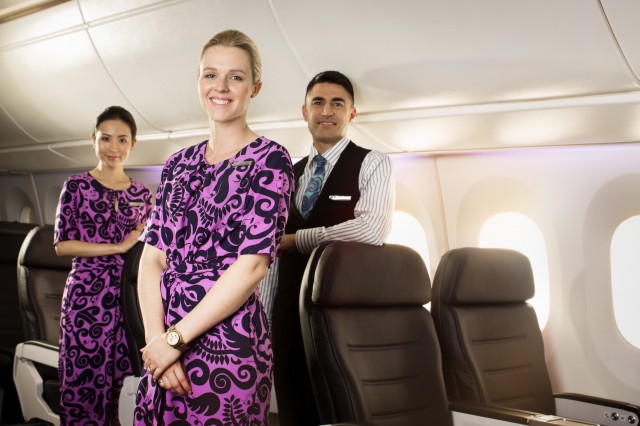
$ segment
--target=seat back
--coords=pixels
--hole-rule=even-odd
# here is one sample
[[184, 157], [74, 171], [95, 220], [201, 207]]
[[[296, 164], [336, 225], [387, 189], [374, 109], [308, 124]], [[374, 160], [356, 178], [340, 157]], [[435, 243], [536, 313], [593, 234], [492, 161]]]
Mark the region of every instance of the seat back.
[[430, 280], [423, 261], [419, 255], [410, 248], [398, 245], [385, 245], [378, 247], [349, 242], [335, 242], [316, 249], [312, 254], [303, 278], [300, 302], [300, 316], [306, 356], [321, 423], [354, 422], [365, 422], [383, 426], [410, 426], [430, 424], [444, 426], [452, 424], [442, 375], [440, 350], [431, 314], [422, 306], [430, 301]]
[[44, 225], [31, 230], [25, 239], [18, 258], [18, 281], [21, 311], [27, 340], [37, 340], [58, 346], [61, 308], [61, 301], [68, 275], [71, 269], [71, 257], [58, 257], [53, 246], [54, 231], [52, 225]]
[[129, 352], [129, 358], [132, 366], [133, 376], [124, 377], [123, 385], [119, 397], [119, 418], [120, 424], [133, 424], [137, 390], [143, 371], [144, 366], [140, 351], [145, 345], [144, 329], [139, 305], [137, 288], [138, 280], [139, 263], [145, 244], [138, 241], [129, 251], [126, 256], [122, 274], [121, 293], [121, 301], [125, 331]]
[[24, 240], [29, 231], [37, 225], [33, 224], [26, 224], [14, 222], [0, 222], [0, 324], [3, 324], [0, 328], [0, 424], [18, 423], [23, 420], [21, 411], [14, 408], [19, 406], [18, 396], [12, 379], [13, 363], [16, 345], [25, 340], [19, 305], [17, 277], [17, 263], [19, 251]]
[[[58, 257], [53, 244], [54, 238], [54, 225], [44, 225], [31, 230], [23, 242], [18, 259], [18, 286], [21, 312], [25, 329], [25, 339], [45, 343], [57, 348], [59, 344], [61, 308], [61, 303], [68, 275], [71, 269], [72, 257]], [[14, 381], [36, 382], [35, 387], [41, 386], [40, 394], [20, 395], [21, 404], [25, 418], [57, 419], [60, 399], [57, 362], [36, 363], [30, 373], [21, 374], [14, 372]], [[43, 409], [46, 417], [41, 417]], [[57, 361], [57, 351], [55, 355], [54, 361]], [[21, 382], [20, 386], [28, 386]], [[21, 360], [25, 354], [20, 354]], [[30, 402], [35, 403], [32, 408]]]
[[534, 309], [526, 301], [534, 296], [534, 285], [531, 267], [527, 257], [516, 251], [500, 249], [461, 248], [448, 251], [442, 258], [434, 276], [432, 311], [442, 350], [445, 379], [448, 395], [453, 399], [497, 405], [553, 415], [555, 409], [551, 385], [545, 361], [542, 336]]
[[36, 226], [35, 224], [27, 224], [12, 222], [0, 222], [0, 314], [0, 348], [0, 353], [4, 353], [12, 359], [17, 344], [25, 340], [19, 305], [17, 274], [17, 260], [23, 242], [30, 230]]
[[139, 262], [144, 246], [144, 242], [138, 242], [128, 251], [125, 261], [122, 274], [121, 297], [126, 336], [129, 349], [129, 355], [133, 371], [135, 375], [140, 375], [143, 369], [143, 364], [140, 351], [145, 345], [144, 329], [139, 306], [137, 289]]

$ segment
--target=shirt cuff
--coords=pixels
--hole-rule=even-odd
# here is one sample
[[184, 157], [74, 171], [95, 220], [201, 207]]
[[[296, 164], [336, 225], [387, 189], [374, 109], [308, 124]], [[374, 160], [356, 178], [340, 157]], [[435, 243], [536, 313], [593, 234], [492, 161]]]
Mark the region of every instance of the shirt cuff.
[[295, 236], [296, 247], [298, 252], [304, 254], [310, 254], [319, 244], [319, 238], [321, 233], [322, 227], [317, 228], [313, 228], [303, 229], [296, 231]]

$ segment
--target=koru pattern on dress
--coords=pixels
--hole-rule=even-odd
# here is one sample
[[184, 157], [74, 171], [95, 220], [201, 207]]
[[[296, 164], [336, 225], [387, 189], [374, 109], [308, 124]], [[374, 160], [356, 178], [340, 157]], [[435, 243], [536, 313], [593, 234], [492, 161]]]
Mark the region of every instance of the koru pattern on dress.
[[[124, 260], [122, 254], [96, 257], [74, 257], [63, 295], [60, 330], [59, 374], [61, 398], [60, 420], [62, 425], [118, 425], [118, 399], [124, 377], [132, 374], [120, 305], [120, 292], [121, 276]], [[105, 187], [88, 173], [82, 173], [68, 178], [63, 185], [56, 214], [54, 233], [54, 245], [61, 241], [74, 240], [95, 243], [121, 243], [137, 225], [146, 223], [151, 210], [151, 192], [134, 179], [127, 190], [116, 190]]]
[[[168, 268], [163, 272], [160, 284], [164, 307], [166, 328], [176, 323], [193, 309], [226, 270], [243, 254], [268, 254], [272, 263], [285, 228], [293, 184], [293, 171], [290, 157], [285, 148], [261, 136], [225, 161], [209, 165], [205, 158], [207, 141], [178, 152], [167, 160], [156, 196], [156, 205], [145, 231], [144, 241], [166, 253]], [[246, 302], [233, 314], [195, 340], [181, 358], [193, 390], [191, 395], [179, 395], [162, 389], [146, 372], [136, 394], [135, 424], [192, 425], [237, 425], [258, 426], [268, 424], [272, 365], [272, 352], [267, 321], [256, 289]]]

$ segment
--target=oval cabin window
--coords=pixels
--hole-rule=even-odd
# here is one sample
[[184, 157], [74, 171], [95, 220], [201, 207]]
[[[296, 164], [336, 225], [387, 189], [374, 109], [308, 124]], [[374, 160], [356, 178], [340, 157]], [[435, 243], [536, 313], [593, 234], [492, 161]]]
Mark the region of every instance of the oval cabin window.
[[[419, 253], [429, 270], [429, 256], [426, 236], [424, 230], [416, 218], [410, 214], [402, 211], [395, 211], [393, 214], [391, 231], [385, 243], [404, 245], [410, 247]], [[433, 277], [429, 271], [431, 278]]]
[[535, 297], [528, 301], [535, 309], [540, 328], [543, 329], [547, 323], [549, 315], [549, 278], [547, 258], [547, 252], [542, 233], [536, 224], [529, 218], [519, 213], [505, 212], [493, 216], [486, 221], [481, 229], [478, 246], [488, 248], [503, 248], [515, 250], [527, 256], [532, 266], [535, 286]]
[[615, 320], [621, 333], [627, 341], [640, 349], [640, 329], [637, 325], [637, 302], [640, 298], [640, 286], [638, 282], [640, 278], [640, 215], [629, 218], [621, 223], [614, 232], [611, 244], [611, 279], [613, 308]]

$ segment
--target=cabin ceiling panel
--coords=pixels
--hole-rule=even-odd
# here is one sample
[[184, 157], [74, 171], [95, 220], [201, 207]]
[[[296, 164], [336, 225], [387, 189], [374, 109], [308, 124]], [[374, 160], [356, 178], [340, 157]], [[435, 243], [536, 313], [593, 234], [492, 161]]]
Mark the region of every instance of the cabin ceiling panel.
[[[307, 155], [311, 139], [299, 112], [308, 78], [325, 69], [340, 69], [354, 79], [359, 115], [348, 136], [364, 146], [386, 152], [420, 151], [433, 152], [527, 146], [640, 141], [640, 79], [640, 28], [637, 24], [640, 8], [638, 0], [482, 0], [411, 0], [387, 2], [325, 0], [322, 4], [293, 0], [265, 0], [249, 2], [222, 0], [73, 0], [45, 10], [0, 24], [0, 170], [43, 170], [94, 167], [96, 160], [92, 150], [76, 144], [58, 144], [54, 142], [86, 141], [97, 114], [108, 105], [119, 104], [131, 110], [139, 126], [140, 143], [130, 157], [129, 166], [159, 165], [178, 148], [205, 140], [209, 123], [198, 102], [196, 73], [200, 48], [211, 35], [226, 28], [240, 28], [256, 41], [263, 58], [263, 89], [250, 106], [248, 120], [256, 131], [283, 144], [295, 158]], [[531, 101], [560, 100], [576, 106], [525, 110], [517, 109]], [[605, 105], [593, 94], [624, 93], [636, 100]], [[27, 146], [53, 142], [52, 148], [70, 160], [48, 150]], [[24, 153], [13, 152], [17, 146], [26, 146]]]
[[104, 19], [111, 19], [115, 16], [130, 13], [141, 13], [155, 7], [163, 7], [168, 3], [176, 3], [183, 0], [114, 0], [105, 1], [84, 0], [77, 0], [84, 18], [87, 22], [96, 21]]
[[[95, 167], [98, 162], [95, 152], [90, 140], [87, 140], [83, 142], [77, 142], [74, 146], [64, 147], [56, 147], [51, 154], [52, 157], [61, 155], [73, 160], [69, 162], [67, 167], [72, 167], [75, 169], [89, 170]], [[38, 169], [51, 170], [47, 163], [43, 163]]]
[[398, 152], [448, 152], [505, 148], [585, 144], [640, 142], [640, 103], [632, 104], [584, 106], [539, 110], [480, 114], [469, 116], [454, 116], [401, 120], [389, 122], [368, 122], [359, 124], [368, 134], [375, 135], [379, 139], [389, 141], [399, 147]]
[[45, 149], [39, 150], [20, 152], [3, 152], [0, 156], [0, 170], [9, 170], [15, 172], [20, 172], [44, 170], [67, 170], [83, 166], [80, 162], [70, 160], [70, 159], [57, 155]]
[[3, 108], [0, 108], [0, 128], [2, 137], [0, 137], [0, 148], [4, 148], [37, 143], [33, 139], [17, 126], [13, 120], [7, 115]]
[[32, 42], [40, 38], [44, 38], [49, 37], [53, 34], [57, 34], [80, 29], [84, 23], [79, 8], [75, 1], [70, 1], [53, 7], [9, 21], [5, 22], [0, 25], [0, 49], [13, 48], [21, 44]]
[[[523, 1], [499, 0], [477, 1], [473, 0], [381, 2], [372, 3], [367, 0], [328, 0], [322, 3], [284, 0], [272, 0], [276, 14], [293, 51], [310, 74], [329, 68], [342, 70], [354, 79], [359, 89], [357, 104], [363, 112], [431, 106], [456, 105], [571, 96], [634, 90], [635, 86], [613, 42], [597, 1], [571, 0], [537, 0]], [[374, 7], [375, 13], [366, 12]]]
[[299, 118], [301, 105], [307, 78], [291, 53], [266, 2], [253, 2], [250, 7], [241, 2], [202, 0], [178, 3], [172, 2], [148, 10], [143, 13], [134, 13], [103, 23], [90, 24], [89, 31], [102, 60], [117, 84], [137, 111], [156, 127], [166, 131], [172, 131], [208, 127], [207, 116], [200, 106], [197, 93], [197, 74], [200, 48], [216, 32], [229, 28], [240, 29], [254, 39], [260, 50], [263, 62], [263, 87], [261, 92], [252, 102], [248, 119], [255, 122], [277, 121]]
[[601, 2], [612, 29], [623, 53], [629, 62], [639, 80], [637, 81], [640, 85], [640, 27], [637, 22], [640, 17], [640, 2], [636, 0], [601, 0]]
[[[130, 108], [130, 105], [106, 72], [95, 52], [89, 39], [84, 31], [77, 31], [8, 50], [0, 51], [0, 73], [3, 77], [3, 83], [0, 87], [0, 98], [6, 111], [27, 133], [39, 142], [67, 141], [87, 138], [98, 113], [108, 106], [115, 104]], [[150, 126], [140, 117], [136, 117], [141, 132], [152, 130]]]

